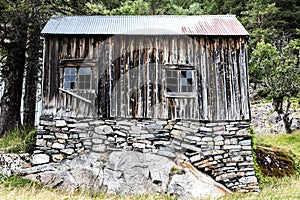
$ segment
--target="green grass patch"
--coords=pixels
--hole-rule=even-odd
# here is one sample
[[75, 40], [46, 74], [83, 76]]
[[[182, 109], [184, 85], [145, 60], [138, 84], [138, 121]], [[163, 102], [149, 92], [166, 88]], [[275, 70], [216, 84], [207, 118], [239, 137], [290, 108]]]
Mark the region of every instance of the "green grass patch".
[[25, 178], [22, 178], [14, 175], [12, 176], [6, 176], [2, 174], [0, 174], [0, 185], [3, 187], [12, 189], [28, 187], [42, 188], [43, 187], [42, 185], [38, 183]]
[[218, 199], [221, 200], [237, 200], [241, 199], [246, 200], [273, 200], [294, 199], [300, 199], [300, 177], [298, 176], [294, 176], [292, 177], [286, 177], [278, 179], [279, 178], [274, 178], [267, 183], [263, 183], [261, 191], [260, 193], [249, 193], [245, 194], [241, 193], [236, 193], [224, 196], [224, 197]]
[[289, 151], [296, 155], [296, 156], [300, 161], [300, 131], [299, 131], [289, 134], [285, 134], [271, 135], [267, 134], [261, 135], [263, 134], [257, 135], [255, 137], [255, 143], [258, 145], [266, 146], [270, 147], [274, 147], [279, 148], [284, 150]]
[[0, 148], [1, 152], [12, 153], [25, 153], [23, 152], [32, 153], [33, 151], [35, 146], [36, 136], [36, 130], [28, 130], [16, 129], [8, 133], [3, 137], [0, 140]]

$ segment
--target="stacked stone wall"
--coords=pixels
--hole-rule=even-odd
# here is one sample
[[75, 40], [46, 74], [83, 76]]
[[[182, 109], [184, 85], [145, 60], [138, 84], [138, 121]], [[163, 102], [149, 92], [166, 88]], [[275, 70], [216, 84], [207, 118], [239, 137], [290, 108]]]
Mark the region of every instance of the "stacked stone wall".
[[94, 152], [99, 153], [99, 157], [105, 159], [112, 151], [138, 151], [146, 153], [152, 153], [164, 156], [174, 160], [178, 157], [182, 158], [192, 163], [196, 168], [209, 174], [217, 181], [223, 184], [231, 190], [246, 192], [259, 190], [257, 180], [255, 176], [251, 147], [251, 137], [249, 131], [249, 122], [205, 122], [182, 120], [149, 120], [123, 119], [105, 120], [85, 119], [55, 118], [44, 116], [41, 119], [37, 135], [36, 148], [32, 160], [32, 165], [38, 165], [50, 162], [59, 162], [65, 159], [72, 159], [78, 155], [90, 152]]

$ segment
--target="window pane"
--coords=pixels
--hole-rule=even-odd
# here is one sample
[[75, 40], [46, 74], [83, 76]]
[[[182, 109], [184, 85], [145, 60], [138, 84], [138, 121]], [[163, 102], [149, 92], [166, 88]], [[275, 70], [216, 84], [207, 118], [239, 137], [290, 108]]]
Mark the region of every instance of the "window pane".
[[186, 78], [186, 73], [187, 75], [186, 71], [183, 71], [182, 69], [181, 73], [181, 77]]
[[76, 68], [73, 68], [67, 67], [65, 68], [64, 69], [64, 88], [67, 89], [73, 89], [75, 88], [76, 74]]
[[90, 89], [91, 73], [91, 69], [86, 67], [82, 68], [79, 69], [79, 74], [78, 79], [79, 77], [78, 83], [79, 81], [78, 88], [81, 89]]
[[190, 86], [187, 86], [187, 92], [193, 92], [193, 88], [192, 85], [188, 85]]
[[167, 78], [166, 76], [167, 84], [167, 92], [179, 92], [178, 89], [179, 82], [178, 77], [178, 70], [168, 69], [167, 71], [166, 69]]
[[84, 68], [79, 68], [79, 75], [90, 75], [91, 73], [91, 69], [86, 67]]
[[70, 82], [64, 82], [64, 88], [66, 89], [70, 89]]
[[181, 81], [182, 86], [183, 85], [187, 85], [187, 83], [188, 83], [186, 78], [182, 78]]
[[187, 73], [186, 78], [192, 78], [193, 76], [193, 71], [192, 70], [188, 70]]

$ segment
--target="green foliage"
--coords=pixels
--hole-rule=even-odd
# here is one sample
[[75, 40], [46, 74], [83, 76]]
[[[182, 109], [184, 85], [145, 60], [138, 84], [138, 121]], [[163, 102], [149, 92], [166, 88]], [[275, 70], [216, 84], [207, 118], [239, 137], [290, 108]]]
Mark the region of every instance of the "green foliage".
[[16, 129], [12, 131], [7, 133], [4, 137], [0, 139], [0, 148], [2, 151], [3, 152], [15, 153], [19, 153], [23, 152], [32, 153], [34, 149], [35, 145], [36, 137], [36, 130], [25, 131], [25, 130], [20, 129]]
[[185, 174], [185, 170], [182, 168], [177, 167], [173, 166], [171, 169], [170, 175], [171, 173], [171, 175], [180, 174]]
[[127, 0], [121, 4], [122, 6], [118, 8], [111, 10], [110, 14], [113, 15], [147, 15], [151, 14], [151, 10], [150, 5], [149, 3], [142, 0], [134, 0], [136, 1]]
[[36, 132], [37, 134], [36, 130], [30, 130], [26, 135], [25, 139], [24, 140], [24, 151], [28, 153], [32, 154], [35, 148], [36, 140]]
[[252, 54], [251, 58], [249, 62], [249, 72], [252, 82], [262, 82], [266, 87], [269, 92], [267, 97], [273, 100], [275, 106], [275, 111], [282, 113], [282, 107], [284, 99], [286, 96], [289, 100], [292, 96], [296, 96], [299, 92], [300, 86], [300, 76], [299, 55], [300, 44], [299, 40], [292, 40], [280, 49], [278, 49], [273, 45], [266, 43], [262, 39], [262, 41], [258, 43]]

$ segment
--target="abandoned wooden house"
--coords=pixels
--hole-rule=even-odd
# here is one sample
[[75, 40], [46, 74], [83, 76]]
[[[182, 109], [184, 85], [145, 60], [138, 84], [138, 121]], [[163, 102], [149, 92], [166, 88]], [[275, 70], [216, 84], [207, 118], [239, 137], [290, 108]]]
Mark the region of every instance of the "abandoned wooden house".
[[248, 36], [247, 32], [234, 16], [188, 16], [184, 17], [164, 16], [146, 16], [106, 17], [100, 16], [86, 17], [80, 16], [78, 17], [62, 17], [52, 18], [43, 31], [45, 38], [44, 82], [43, 89], [44, 98], [43, 107], [47, 113], [55, 114], [59, 112], [71, 117], [136, 118], [188, 119], [220, 121], [221, 120], [237, 120], [250, 119], [249, 112], [247, 68], [247, 55], [246, 48]]
[[[249, 34], [234, 15], [223, 15], [221, 16], [64, 16], [51, 18], [42, 31], [45, 40], [44, 51], [43, 106], [37, 142], [37, 149], [35, 157], [50, 157], [41, 161], [36, 159], [35, 164], [60, 160], [59, 158], [70, 158], [86, 149], [96, 152], [108, 152], [118, 148], [155, 152], [174, 158], [178, 152], [186, 154], [197, 168], [211, 171], [212, 176], [232, 189], [253, 191], [257, 190], [257, 182], [253, 172], [250, 135], [246, 130], [250, 122], [250, 112], [248, 91], [247, 46]], [[97, 141], [92, 138], [102, 138]], [[62, 154], [66, 156], [54, 157]]]

